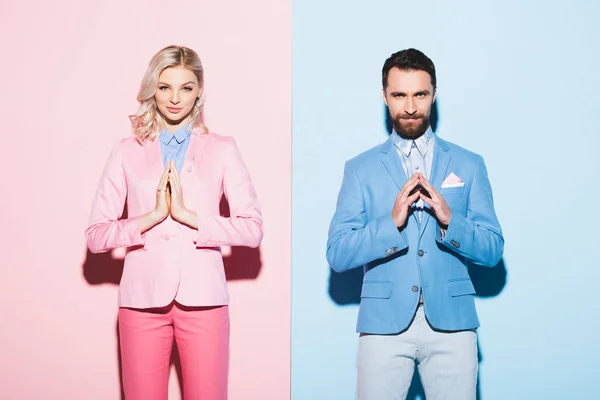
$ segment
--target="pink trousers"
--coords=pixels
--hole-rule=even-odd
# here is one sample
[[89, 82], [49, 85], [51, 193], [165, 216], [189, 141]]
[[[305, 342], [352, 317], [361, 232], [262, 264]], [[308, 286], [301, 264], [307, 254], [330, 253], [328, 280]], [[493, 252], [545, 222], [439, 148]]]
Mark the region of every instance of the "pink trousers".
[[142, 310], [125, 308], [119, 308], [119, 328], [124, 392], [126, 400], [166, 400], [168, 396], [168, 385], [171, 351], [174, 338], [180, 355], [183, 384], [184, 400], [226, 400], [229, 351], [229, 315], [227, 306], [207, 307], [187, 307], [174, 303], [164, 308]]

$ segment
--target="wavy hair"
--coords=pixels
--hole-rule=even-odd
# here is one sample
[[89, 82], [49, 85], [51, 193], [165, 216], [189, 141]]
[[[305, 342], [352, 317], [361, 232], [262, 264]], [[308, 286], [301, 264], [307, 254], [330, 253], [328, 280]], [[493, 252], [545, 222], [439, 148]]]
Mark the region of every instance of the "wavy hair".
[[158, 89], [158, 83], [159, 77], [163, 70], [170, 67], [182, 66], [192, 71], [198, 80], [199, 86], [202, 92], [191, 112], [190, 129], [199, 128], [205, 133], [209, 132], [203, 121], [204, 89], [204, 73], [201, 61], [197, 53], [186, 47], [173, 45], [164, 48], [154, 55], [149, 64], [141, 83], [137, 98], [140, 106], [136, 114], [129, 116], [132, 124], [134, 135], [140, 144], [157, 137], [165, 123], [163, 116], [158, 112], [156, 102], [154, 97]]

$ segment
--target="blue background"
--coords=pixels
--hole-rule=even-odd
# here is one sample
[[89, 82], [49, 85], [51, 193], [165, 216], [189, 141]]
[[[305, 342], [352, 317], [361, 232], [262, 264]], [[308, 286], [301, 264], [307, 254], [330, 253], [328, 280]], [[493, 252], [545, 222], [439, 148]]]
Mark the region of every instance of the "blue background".
[[[600, 79], [600, 3], [589, 1], [542, 1], [533, 2], [499, 1], [410, 2], [386, 0], [363, 2], [300, 0], [293, 3], [293, 146], [292, 343], [292, 400], [354, 399], [357, 337], [355, 330], [360, 277], [357, 270], [341, 275], [331, 272], [324, 258], [328, 226], [333, 214], [345, 160], [387, 139], [385, 110], [381, 95], [381, 66], [390, 53], [409, 47], [419, 48], [435, 62], [438, 77], [437, 134], [484, 156], [506, 242], [503, 264], [494, 269], [472, 271], [478, 292], [477, 305], [482, 326], [478, 332], [481, 356], [479, 395], [481, 399], [600, 399], [600, 300], [600, 266], [598, 205], [600, 173], [600, 137], [598, 128]], [[421, 398], [416, 381], [409, 399]]]

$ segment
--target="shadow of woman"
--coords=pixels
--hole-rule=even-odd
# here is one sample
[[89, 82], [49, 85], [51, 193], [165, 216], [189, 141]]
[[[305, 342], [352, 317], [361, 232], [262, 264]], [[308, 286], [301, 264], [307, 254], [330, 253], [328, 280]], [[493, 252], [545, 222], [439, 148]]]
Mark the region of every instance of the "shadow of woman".
[[[110, 252], [95, 254], [87, 250], [86, 257], [82, 265], [83, 275], [87, 283], [91, 285], [110, 284], [119, 285], [122, 275], [125, 261], [120, 257], [116, 257]], [[223, 257], [224, 268], [227, 281], [244, 280], [252, 280], [257, 278], [262, 267], [260, 248], [252, 248], [232, 246], [230, 254]], [[183, 386], [180, 359], [176, 344], [174, 342], [171, 357], [171, 365], [175, 366], [179, 383], [179, 388], [183, 399]], [[118, 363], [121, 392], [121, 399], [124, 399], [122, 375], [122, 366], [118, 322], [117, 316], [116, 330]], [[220, 214], [224, 217], [230, 217], [229, 204], [223, 195], [220, 204]], [[127, 219], [127, 212], [125, 208], [121, 219]]]

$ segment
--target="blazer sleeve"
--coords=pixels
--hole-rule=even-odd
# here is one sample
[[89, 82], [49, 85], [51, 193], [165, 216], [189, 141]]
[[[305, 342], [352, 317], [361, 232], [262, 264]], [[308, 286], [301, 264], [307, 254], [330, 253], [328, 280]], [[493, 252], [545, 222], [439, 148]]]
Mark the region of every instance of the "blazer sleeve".
[[118, 142], [113, 148], [103, 171], [93, 203], [88, 225], [85, 233], [87, 247], [93, 253], [100, 253], [109, 251], [115, 248], [143, 245], [145, 241], [139, 226], [139, 217], [120, 219], [123, 211], [127, 194], [127, 186], [123, 164], [122, 142]]
[[336, 272], [342, 272], [349, 269], [359, 267], [370, 262], [384, 258], [404, 249], [408, 246], [404, 231], [400, 232], [393, 221], [391, 203], [390, 205], [390, 213], [371, 220], [367, 220], [365, 204], [358, 175], [354, 168], [347, 162], [345, 167], [342, 185], [339, 193], [336, 210], [331, 222], [328, 236], [326, 257], [329, 264]]
[[457, 213], [453, 213], [447, 230], [443, 238], [438, 231], [437, 241], [453, 251], [479, 265], [493, 267], [499, 262], [502, 256], [504, 247], [504, 240], [501, 228], [494, 209], [493, 195], [486, 168], [483, 159], [479, 157], [475, 170], [469, 196], [466, 216]]
[[256, 248], [260, 245], [263, 235], [263, 224], [261, 210], [252, 181], [234, 139], [226, 138], [224, 155], [225, 163], [223, 175], [223, 181], [224, 193], [229, 205], [230, 217], [223, 217], [204, 213], [200, 210], [197, 211], [198, 223], [198, 234], [196, 241], [196, 247], [231, 246], [243, 246]]

